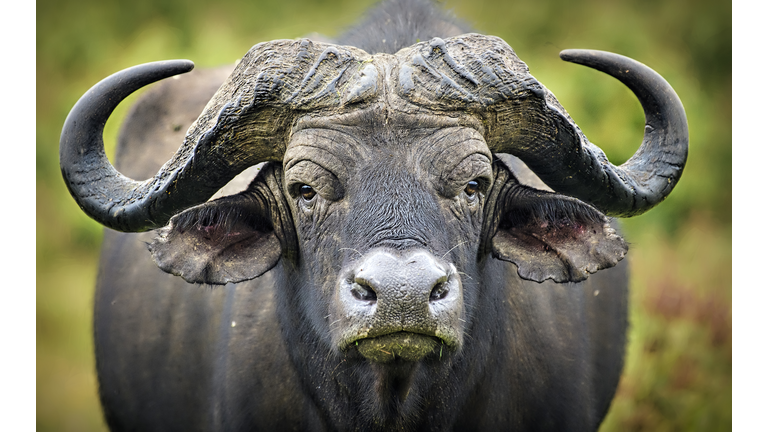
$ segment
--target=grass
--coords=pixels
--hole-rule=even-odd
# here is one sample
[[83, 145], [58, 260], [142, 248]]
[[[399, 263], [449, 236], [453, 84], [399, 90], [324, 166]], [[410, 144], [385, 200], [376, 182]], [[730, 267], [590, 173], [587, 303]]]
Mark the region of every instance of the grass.
[[37, 283], [38, 287], [36, 328], [37, 334], [37, 429], [41, 431], [93, 431], [106, 429], [102, 419], [98, 400], [93, 349], [91, 312], [93, 299], [93, 288], [96, 278], [95, 253], [84, 252], [70, 255], [55, 252], [44, 260], [49, 270], [38, 275]]
[[715, 228], [707, 219], [690, 220], [678, 238], [671, 239], [664, 234], [650, 230], [636, 234], [630, 254], [632, 274], [630, 313], [631, 326], [624, 373], [610, 411], [601, 431], [679, 431], [683, 430], [712, 431], [730, 430], [731, 416], [731, 375], [732, 369], [730, 231]]

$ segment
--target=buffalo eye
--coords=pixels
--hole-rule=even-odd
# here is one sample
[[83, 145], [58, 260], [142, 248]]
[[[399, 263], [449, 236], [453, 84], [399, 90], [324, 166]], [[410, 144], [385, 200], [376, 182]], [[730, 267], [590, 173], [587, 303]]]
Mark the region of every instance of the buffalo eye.
[[474, 197], [474, 195], [478, 192], [479, 188], [479, 184], [477, 181], [473, 180], [468, 182], [464, 190], [467, 196], [470, 197]]
[[302, 198], [306, 201], [310, 201], [315, 197], [316, 193], [316, 192], [311, 186], [304, 184], [299, 188], [299, 192]]

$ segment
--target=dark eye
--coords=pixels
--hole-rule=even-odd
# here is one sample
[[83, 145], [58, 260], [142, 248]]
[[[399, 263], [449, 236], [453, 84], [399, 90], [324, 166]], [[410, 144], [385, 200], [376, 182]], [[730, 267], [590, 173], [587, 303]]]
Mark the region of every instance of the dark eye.
[[479, 188], [479, 183], [473, 180], [468, 182], [464, 190], [467, 195], [467, 196], [472, 197], [478, 192]]
[[305, 184], [306, 185], [302, 185], [299, 189], [300, 194], [305, 201], [310, 201], [315, 197], [316, 193], [314, 189], [310, 186]]

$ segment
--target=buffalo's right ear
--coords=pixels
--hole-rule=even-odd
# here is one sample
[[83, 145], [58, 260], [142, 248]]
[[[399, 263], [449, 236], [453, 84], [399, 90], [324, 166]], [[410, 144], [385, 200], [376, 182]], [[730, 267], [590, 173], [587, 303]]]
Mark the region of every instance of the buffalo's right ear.
[[148, 247], [158, 267], [164, 271], [181, 277], [189, 283], [223, 284], [243, 281], [258, 277], [274, 267], [281, 257], [281, 244], [275, 233], [266, 203], [254, 191], [246, 191], [236, 195], [229, 196], [188, 209], [172, 218], [169, 225], [159, 230], [159, 235]]

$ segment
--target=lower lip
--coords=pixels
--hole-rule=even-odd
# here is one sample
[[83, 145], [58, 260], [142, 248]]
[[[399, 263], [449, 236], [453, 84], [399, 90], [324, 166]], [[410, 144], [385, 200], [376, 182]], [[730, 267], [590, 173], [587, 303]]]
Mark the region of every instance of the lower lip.
[[356, 347], [361, 354], [369, 360], [381, 363], [387, 363], [395, 360], [399, 358], [408, 361], [418, 361], [438, 349], [443, 345], [442, 341], [436, 337], [421, 334], [406, 332], [398, 332], [372, 338], [361, 339], [355, 342]]

